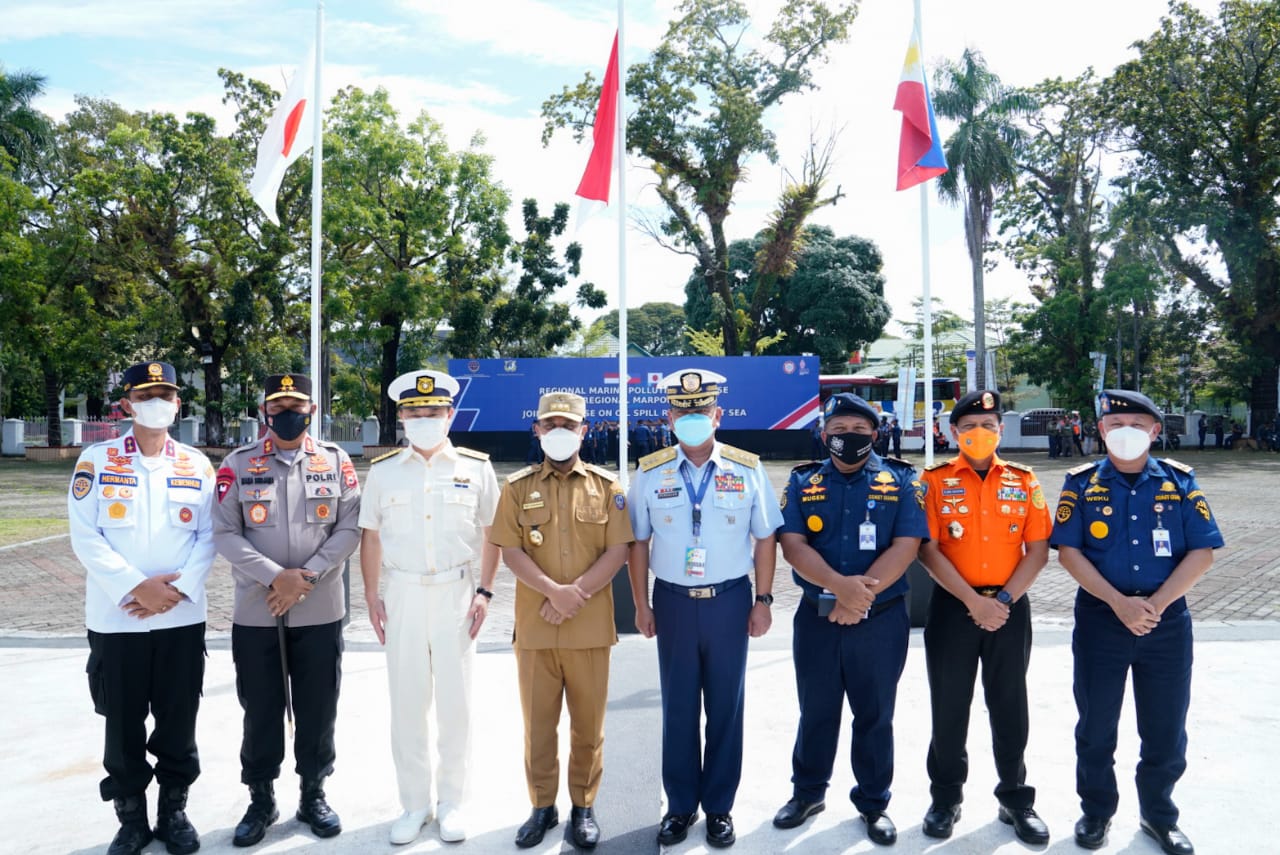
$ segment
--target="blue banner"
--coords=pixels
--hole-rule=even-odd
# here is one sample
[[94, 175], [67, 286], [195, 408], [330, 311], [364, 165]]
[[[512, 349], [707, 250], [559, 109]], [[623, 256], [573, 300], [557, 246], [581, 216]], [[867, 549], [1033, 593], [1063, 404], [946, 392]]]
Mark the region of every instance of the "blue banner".
[[[657, 386], [658, 379], [680, 369], [705, 369], [726, 376], [718, 402], [724, 411], [721, 427], [728, 430], [772, 430], [805, 429], [819, 416], [818, 357], [689, 357], [635, 357], [628, 359], [628, 421], [666, 418], [667, 410], [666, 390]], [[460, 384], [453, 431], [527, 431], [536, 414], [538, 398], [547, 391], [572, 391], [587, 399], [587, 420], [618, 420], [618, 361], [614, 358], [450, 359], [447, 370]]]

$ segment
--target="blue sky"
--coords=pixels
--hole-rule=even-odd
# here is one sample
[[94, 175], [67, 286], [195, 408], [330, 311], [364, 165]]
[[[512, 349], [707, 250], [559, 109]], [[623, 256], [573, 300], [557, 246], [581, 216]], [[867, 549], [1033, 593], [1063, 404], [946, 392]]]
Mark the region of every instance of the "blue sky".
[[[617, 21], [614, 0], [328, 0], [326, 9], [325, 93], [347, 85], [386, 87], [405, 119], [424, 110], [443, 123], [455, 146], [463, 147], [477, 130], [483, 133], [498, 176], [513, 197], [512, 232], [520, 235], [518, 200], [532, 195], [544, 205], [571, 200], [589, 150], [562, 133], [545, 149], [539, 141], [541, 101], [588, 70], [600, 77]], [[48, 94], [38, 106], [61, 118], [77, 93], [110, 98], [131, 109], [207, 112], [229, 129], [232, 113], [222, 104], [217, 69], [225, 66], [269, 82], [280, 91], [314, 37], [315, 3], [304, 0], [0, 0], [0, 61], [8, 70], [33, 69], [48, 77]], [[821, 211], [813, 221], [876, 240], [885, 256], [887, 294], [896, 318], [907, 319], [921, 286], [919, 192], [893, 190], [900, 117], [891, 108], [911, 25], [912, 0], [864, 0], [848, 43], [836, 47], [818, 76], [819, 90], [793, 97], [767, 118], [779, 138], [782, 162], [752, 161], [728, 225], [732, 238], [750, 236], [763, 225], [784, 179], [784, 168], [797, 169], [812, 129], [841, 129], [832, 180], [846, 195], [837, 206]], [[1047, 77], [1077, 75], [1091, 65], [1102, 75], [1132, 56], [1129, 44], [1152, 33], [1167, 8], [1165, 0], [1077, 0], [1069, 4], [1039, 0], [924, 0], [924, 49], [930, 68], [939, 58], [956, 58], [967, 45], [979, 49], [1007, 84], [1029, 85]], [[961, 316], [971, 316], [971, 286], [960, 211], [940, 204], [930, 195], [932, 293]], [[633, 227], [627, 237], [629, 307], [655, 299], [681, 303], [691, 261], [658, 247]], [[599, 216], [581, 226], [585, 276], [617, 297], [617, 228], [610, 216]], [[659, 41], [678, 0], [627, 0], [627, 61], [637, 62]], [[632, 216], [662, 213], [643, 164], [632, 158], [626, 175]], [[1022, 275], [1003, 264], [988, 276], [988, 295], [1030, 300]], [[745, 0], [761, 32], [782, 0]], [[1196, 0], [1194, 5], [1213, 11], [1217, 3]]]

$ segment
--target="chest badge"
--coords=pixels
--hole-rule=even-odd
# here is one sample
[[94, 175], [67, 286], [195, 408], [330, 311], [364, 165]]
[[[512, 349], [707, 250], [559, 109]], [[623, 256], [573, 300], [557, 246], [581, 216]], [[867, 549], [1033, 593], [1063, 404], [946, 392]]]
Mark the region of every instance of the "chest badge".
[[962, 524], [958, 521], [953, 521], [948, 524], [947, 529], [950, 536], [954, 539], [959, 539], [963, 537], [965, 530]]

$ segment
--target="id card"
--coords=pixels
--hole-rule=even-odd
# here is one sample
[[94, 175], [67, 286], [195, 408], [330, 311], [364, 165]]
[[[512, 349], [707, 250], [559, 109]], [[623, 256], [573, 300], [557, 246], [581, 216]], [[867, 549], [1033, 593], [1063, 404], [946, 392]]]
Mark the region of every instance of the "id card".
[[1171, 541], [1169, 531], [1162, 528], [1155, 528], [1152, 533], [1155, 557], [1172, 557]]
[[705, 576], [706, 564], [706, 548], [702, 547], [690, 547], [686, 549], [685, 575], [692, 578], [702, 578]]
[[859, 526], [859, 550], [864, 551], [876, 551], [876, 525], [869, 520]]

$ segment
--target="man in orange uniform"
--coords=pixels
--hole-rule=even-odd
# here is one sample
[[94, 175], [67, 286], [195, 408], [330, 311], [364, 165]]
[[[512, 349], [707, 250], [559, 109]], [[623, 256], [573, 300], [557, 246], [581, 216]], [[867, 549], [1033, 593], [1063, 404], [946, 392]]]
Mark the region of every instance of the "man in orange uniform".
[[1033, 809], [1035, 789], [1025, 784], [1024, 752], [1028, 737], [1027, 671], [1032, 639], [1029, 602], [1025, 594], [1047, 561], [1050, 517], [1039, 482], [1029, 467], [1003, 460], [995, 454], [1002, 432], [999, 393], [980, 389], [963, 397], [950, 414], [951, 432], [961, 453], [952, 460], [935, 464], [921, 474], [931, 538], [922, 545], [919, 558], [939, 585], [932, 598], [924, 635], [933, 724], [927, 763], [933, 800], [922, 826], [927, 837], [948, 838], [959, 815], [968, 768], [966, 741], [974, 684], [979, 661], [993, 736], [1000, 821], [1012, 825], [1018, 838], [1032, 844], [1048, 843], [1049, 830]]

